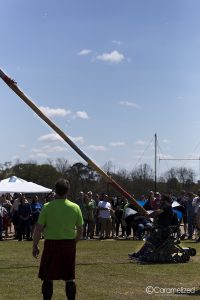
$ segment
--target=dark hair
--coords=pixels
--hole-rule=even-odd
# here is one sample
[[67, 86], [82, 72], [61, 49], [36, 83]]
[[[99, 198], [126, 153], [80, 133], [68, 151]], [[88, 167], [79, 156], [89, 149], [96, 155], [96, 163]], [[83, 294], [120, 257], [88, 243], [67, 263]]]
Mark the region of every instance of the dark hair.
[[161, 199], [163, 200], [161, 201], [166, 201], [170, 203], [172, 202], [171, 197], [168, 196], [170, 195], [163, 194]]
[[46, 200], [50, 201], [54, 199], [55, 199], [56, 193], [53, 191], [51, 192], [47, 195]]
[[56, 194], [60, 195], [64, 195], [68, 193], [70, 186], [69, 181], [63, 178], [62, 178], [58, 179], [58, 180], [55, 185], [55, 188]]

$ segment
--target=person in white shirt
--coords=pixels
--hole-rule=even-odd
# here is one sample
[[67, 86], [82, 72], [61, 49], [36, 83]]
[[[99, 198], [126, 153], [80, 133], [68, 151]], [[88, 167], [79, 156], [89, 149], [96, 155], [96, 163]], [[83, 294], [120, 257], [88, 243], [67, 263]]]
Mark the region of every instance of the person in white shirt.
[[100, 239], [107, 238], [111, 237], [110, 236], [111, 228], [111, 215], [112, 209], [111, 204], [108, 199], [108, 195], [105, 193], [103, 193], [101, 197], [101, 199], [98, 204], [99, 215], [100, 227]]

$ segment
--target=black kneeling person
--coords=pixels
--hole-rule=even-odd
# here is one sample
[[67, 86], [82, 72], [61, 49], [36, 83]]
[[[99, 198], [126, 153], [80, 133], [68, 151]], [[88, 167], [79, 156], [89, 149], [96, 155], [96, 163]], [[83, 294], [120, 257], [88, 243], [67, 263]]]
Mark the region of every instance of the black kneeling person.
[[139, 258], [139, 257], [147, 254], [153, 250], [162, 242], [168, 238], [171, 232], [170, 230], [170, 226], [177, 225], [177, 219], [174, 212], [173, 212], [171, 200], [169, 196], [167, 195], [162, 195], [160, 208], [154, 211], [150, 214], [149, 213], [149, 218], [155, 218], [155, 227], [147, 238], [145, 243], [139, 251], [135, 253], [129, 254], [130, 259], [131, 258]]

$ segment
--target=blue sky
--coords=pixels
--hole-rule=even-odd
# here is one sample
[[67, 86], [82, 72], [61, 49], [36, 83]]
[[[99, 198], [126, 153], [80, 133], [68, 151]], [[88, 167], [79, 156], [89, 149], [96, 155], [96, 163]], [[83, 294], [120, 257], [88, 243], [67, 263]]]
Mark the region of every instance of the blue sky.
[[[45, 0], [0, 0], [0, 27], [1, 45], [0, 49], [1, 67], [5, 72], [17, 81], [18, 85], [85, 153], [101, 167], [108, 161], [112, 162], [114, 171], [124, 168], [130, 171], [141, 163], [149, 163], [153, 168], [154, 162], [153, 136], [157, 132], [159, 147], [159, 158], [200, 158], [200, 119], [199, 115], [200, 107], [200, 20], [199, 16], [200, 4], [199, 0], [117, 0], [70, 0], [49, 1]], [[62, 157], [72, 163], [83, 160], [70, 147], [55, 137], [54, 132], [35, 116], [31, 110], [1, 81], [0, 86], [1, 110], [1, 157], [0, 162], [10, 161], [15, 162], [17, 158], [23, 162], [34, 160], [40, 163]], [[160, 174], [169, 168], [182, 166], [191, 167], [199, 174], [199, 161], [178, 162], [161, 161], [158, 165]]]

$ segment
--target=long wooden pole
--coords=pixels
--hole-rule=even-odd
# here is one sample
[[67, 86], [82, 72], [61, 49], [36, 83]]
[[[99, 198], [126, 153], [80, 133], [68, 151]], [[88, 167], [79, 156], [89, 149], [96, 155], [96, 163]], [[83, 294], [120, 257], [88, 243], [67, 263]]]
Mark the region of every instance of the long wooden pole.
[[139, 212], [144, 215], [148, 215], [145, 209], [137, 203], [133, 196], [126, 191], [113, 179], [107, 174], [89, 158], [86, 154], [82, 152], [82, 150], [78, 148], [70, 138], [55, 124], [31, 101], [20, 89], [15, 81], [9, 77], [0, 69], [0, 76], [3, 80], [21, 99], [46, 123], [66, 142], [82, 157], [85, 161], [109, 183], [117, 190], [126, 198], [130, 200], [131, 200], [134, 205], [139, 211]]

